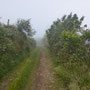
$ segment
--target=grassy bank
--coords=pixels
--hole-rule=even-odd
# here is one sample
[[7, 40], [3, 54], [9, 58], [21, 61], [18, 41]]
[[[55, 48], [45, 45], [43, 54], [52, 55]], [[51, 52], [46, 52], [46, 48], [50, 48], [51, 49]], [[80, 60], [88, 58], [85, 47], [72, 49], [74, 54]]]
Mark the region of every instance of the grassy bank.
[[84, 62], [81, 66], [79, 66], [71, 68], [66, 67], [71, 65], [70, 64], [69, 62], [68, 65], [64, 65], [61, 63], [57, 61], [59, 61], [61, 60], [47, 49], [45, 49], [46, 53], [47, 59], [49, 59], [49, 62], [53, 64], [51, 66], [51, 71], [54, 71], [55, 77], [56, 80], [54, 81], [53, 86], [53, 87], [57, 87], [54, 89], [52, 88], [52, 86], [50, 90], [60, 90], [60, 89], [63, 90], [89, 90], [90, 88], [90, 72], [89, 71], [85, 73], [85, 71], [87, 67]]
[[26, 87], [27, 87], [28, 82], [33, 82], [31, 81], [33, 80], [29, 81], [32, 76], [31, 76], [34, 71], [32, 71], [36, 69], [34, 68], [38, 66], [35, 65], [39, 65], [36, 63], [39, 63], [40, 57], [40, 49], [35, 49], [31, 54], [30, 58], [28, 59], [24, 69], [23, 70], [20, 74], [11, 84], [8, 89], [9, 90], [24, 90], [25, 88]]
[[85, 71], [87, 67], [84, 63], [80, 66], [77, 66], [72, 68], [68, 68], [68, 66], [70, 66], [70, 63], [68, 63], [68, 65], [65, 65], [58, 63], [58, 58], [55, 56], [51, 54], [52, 60], [54, 64], [54, 67], [55, 73], [59, 81], [60, 85], [61, 88], [69, 90], [89, 90], [90, 88], [90, 71], [89, 71], [85, 73]]

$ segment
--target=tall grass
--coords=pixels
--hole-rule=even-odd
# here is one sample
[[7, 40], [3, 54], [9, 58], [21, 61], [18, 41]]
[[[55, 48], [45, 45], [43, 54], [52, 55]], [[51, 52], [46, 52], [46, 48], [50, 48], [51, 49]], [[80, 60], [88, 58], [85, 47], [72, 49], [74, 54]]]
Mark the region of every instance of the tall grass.
[[75, 66], [71, 68], [70, 67], [70, 63], [68, 63], [65, 65], [59, 62], [58, 61], [58, 57], [54, 55], [50, 52], [49, 53], [51, 54], [51, 58], [53, 62], [54, 66], [55, 74], [56, 74], [58, 81], [59, 79], [60, 87], [65, 89], [66, 90], [90, 90], [90, 71], [87, 72], [86, 69], [87, 71], [87, 67], [84, 62], [81, 66], [79, 65]]
[[12, 82], [8, 89], [9, 90], [24, 90], [27, 85], [29, 81], [30, 76], [31, 78], [31, 73], [33, 70], [36, 64], [39, 62], [40, 58], [40, 50], [39, 49], [35, 49], [31, 54], [30, 58], [28, 60], [24, 69], [20, 75]]
[[60, 65], [55, 67], [56, 74], [58, 77], [58, 78], [62, 83], [64, 88], [66, 88], [70, 90], [90, 90], [90, 74], [86, 72], [87, 73], [83, 72], [82, 73], [82, 68], [83, 70], [84, 66], [79, 66], [83, 68], [76, 67], [79, 69], [74, 69], [76, 68], [72, 69], [74, 68], [69, 69], [62, 65]]

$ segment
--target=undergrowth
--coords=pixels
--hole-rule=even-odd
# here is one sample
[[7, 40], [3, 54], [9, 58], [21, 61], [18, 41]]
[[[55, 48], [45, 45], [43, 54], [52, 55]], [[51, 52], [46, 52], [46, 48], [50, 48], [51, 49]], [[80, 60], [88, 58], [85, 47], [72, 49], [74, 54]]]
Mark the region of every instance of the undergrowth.
[[[29, 81], [30, 76], [31, 78], [31, 73], [33, 70], [33, 69], [40, 59], [40, 53], [39, 49], [35, 49], [31, 54], [30, 58], [28, 60], [24, 69], [21, 73], [11, 84], [8, 89], [9, 90], [24, 90], [27, 85]], [[31, 80], [31, 82], [32, 82], [32, 81]]]

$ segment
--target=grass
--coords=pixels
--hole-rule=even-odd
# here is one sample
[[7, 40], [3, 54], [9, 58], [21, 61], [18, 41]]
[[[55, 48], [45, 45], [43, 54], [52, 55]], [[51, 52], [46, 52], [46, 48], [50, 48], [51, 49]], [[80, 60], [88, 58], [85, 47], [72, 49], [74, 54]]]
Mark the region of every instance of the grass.
[[63, 81], [64, 85], [66, 86], [71, 82], [73, 77], [72, 74], [71, 74], [65, 70], [63, 66], [59, 66], [55, 68], [55, 70], [60, 80]]
[[12, 82], [8, 89], [9, 90], [24, 90], [27, 86], [28, 82], [31, 83], [29, 82], [33, 82], [31, 81], [33, 80], [29, 81], [32, 74], [31, 74], [34, 69], [35, 66], [36, 68], [36, 64], [39, 62], [40, 58], [40, 49], [35, 49], [31, 54], [31, 55], [26, 64], [25, 67], [18, 77]]
[[15, 79], [23, 70], [25, 67], [27, 60], [26, 58], [25, 60], [23, 60], [20, 64], [15, 67], [14, 68], [13, 70], [8, 73], [1, 79], [0, 84], [0, 85], [2, 89], [0, 90], [4, 89], [2, 90], [7, 90], [8, 87]]
[[76, 66], [73, 68], [69, 68], [71, 69], [66, 68], [67, 66], [60, 64], [62, 63], [57, 64], [56, 60], [57, 62], [57, 57], [53, 56], [52, 55], [52, 59], [55, 65], [54, 66], [56, 75], [61, 84], [62, 88], [70, 90], [90, 90], [90, 74], [88, 72], [84, 72], [85, 67], [84, 68], [85, 65], [84, 63], [84, 66], [78, 66], [80, 67]]
[[[55, 81], [55, 85], [53, 86], [58, 85], [56, 86], [60, 85], [59, 88], [60, 89], [57, 88], [56, 90], [62, 89], [61, 90], [65, 89], [63, 90], [90, 90], [90, 72], [89, 74], [90, 70], [89, 72], [84, 72], [87, 70], [87, 66], [86, 68], [85, 64], [84, 64], [80, 66], [79, 64], [79, 67], [77, 66], [74, 67], [69, 69], [68, 67], [67, 69], [67, 64], [65, 65], [64, 66], [61, 62], [60, 64], [60, 60], [57, 56], [53, 55], [49, 50], [48, 53], [50, 58], [51, 58], [53, 65], [52, 69], [53, 68], [54, 69], [57, 81]], [[70, 65], [69, 62], [68, 65]]]
[[[18, 72], [21, 72], [24, 67], [23, 68], [24, 64], [25, 66], [26, 60], [23, 61], [18, 65], [11, 71], [6, 74], [0, 81], [0, 83], [2, 83], [8, 79], [9, 77], [13, 77], [13, 73], [14, 74]], [[16, 76], [15, 74], [14, 76]]]

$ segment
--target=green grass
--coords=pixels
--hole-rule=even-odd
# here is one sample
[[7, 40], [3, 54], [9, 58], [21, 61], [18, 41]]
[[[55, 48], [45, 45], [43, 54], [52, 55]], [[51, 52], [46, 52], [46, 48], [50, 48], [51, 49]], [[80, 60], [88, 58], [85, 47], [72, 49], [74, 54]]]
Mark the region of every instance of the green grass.
[[79, 66], [76, 66], [72, 68], [68, 69], [67, 67], [66, 69], [67, 65], [66, 66], [61, 63], [57, 64], [57, 61], [57, 57], [53, 56], [52, 57], [53, 62], [55, 62], [56, 62], [56, 63], [53, 64], [55, 64], [55, 68], [54, 66], [56, 74], [56, 75], [58, 79], [62, 85], [60, 85], [64, 88], [71, 90], [90, 90], [90, 74], [89, 73], [90, 71], [86, 72], [85, 71], [86, 69], [85, 64], [81, 66], [77, 67]]
[[[32, 74], [31, 74], [34, 69], [34, 68], [39, 61], [40, 59], [40, 49], [36, 49], [31, 53], [30, 57], [27, 62], [24, 69], [20, 74], [11, 84], [8, 89], [9, 90], [24, 90], [26, 88], [29, 81], [29, 77], [30, 78]], [[31, 81], [32, 83], [32, 80]]]
[[26, 60], [23, 61], [18, 65], [15, 67], [14, 68], [14, 69], [6, 74], [0, 81], [0, 83], [2, 83], [9, 78], [13, 76], [17, 76], [13, 74], [17, 73], [15, 72], [21, 72], [24, 67], [23, 68], [24, 64], [25, 66]]
[[55, 70], [57, 74], [58, 75], [60, 80], [63, 81], [63, 82], [66, 87], [69, 83], [70, 85], [71, 80], [72, 82], [73, 75], [66, 70], [63, 66], [59, 66], [55, 68]]
[[[90, 68], [89, 71], [85, 71], [88, 70], [86, 65], [84, 62], [83, 65], [79, 66], [81, 65], [77, 66], [77, 65], [72, 68], [69, 69], [68, 66], [69, 68], [70, 63], [66, 64], [65, 65], [61, 63], [59, 58], [50, 52], [48, 53], [51, 55], [51, 59], [53, 63], [54, 67], [53, 67], [55, 71], [56, 76], [58, 80], [57, 79], [56, 83], [60, 83], [56, 85], [60, 85], [61, 88], [67, 90], [67, 89], [70, 90], [90, 90]], [[57, 90], [59, 90], [58, 88]]]

